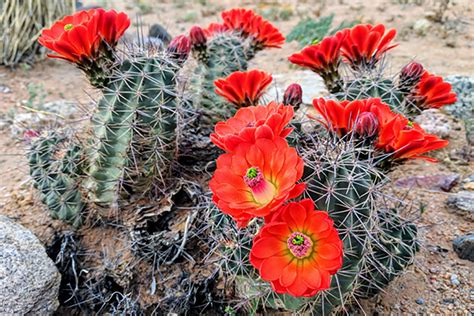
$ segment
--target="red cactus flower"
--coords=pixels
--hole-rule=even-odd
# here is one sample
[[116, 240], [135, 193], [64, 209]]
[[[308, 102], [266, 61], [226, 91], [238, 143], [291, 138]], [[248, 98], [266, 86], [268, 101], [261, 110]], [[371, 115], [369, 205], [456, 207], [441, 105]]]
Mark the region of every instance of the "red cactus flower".
[[382, 127], [375, 147], [383, 150], [388, 153], [392, 153], [391, 158], [392, 160], [399, 159], [412, 159], [419, 158], [431, 162], [435, 162], [438, 160], [422, 155], [430, 151], [442, 148], [450, 143], [446, 140], [439, 139], [437, 136], [426, 133], [418, 124], [411, 122], [406, 118], [400, 115], [397, 115]]
[[423, 66], [419, 63], [412, 61], [403, 67], [400, 73], [398, 87], [400, 91], [407, 95], [416, 87], [420, 80], [424, 72]]
[[48, 54], [49, 57], [64, 59], [79, 64], [87, 60], [94, 60], [99, 54], [102, 41], [110, 47], [115, 47], [119, 39], [130, 25], [130, 21], [128, 17], [125, 13], [118, 13], [114, 10], [108, 11], [101, 9], [92, 9], [87, 11], [81, 11], [71, 16], [67, 16], [61, 20], [56, 22], [50, 29], [45, 29], [38, 40], [40, 44], [57, 53], [59, 55]]
[[237, 8], [225, 11], [221, 14], [225, 26], [229, 29], [241, 32], [244, 37], [251, 36], [254, 42], [254, 45], [257, 49], [261, 49], [265, 47], [272, 47], [279, 48], [283, 44], [285, 39], [281, 32], [268, 21], [257, 15], [252, 10], [241, 8]]
[[314, 210], [313, 200], [305, 199], [299, 202], [291, 202], [284, 206], [272, 216], [271, 220], [265, 224], [254, 239], [250, 254], [250, 262], [260, 273], [262, 279], [270, 282], [275, 292], [281, 294], [288, 294], [298, 297], [310, 297], [330, 287], [331, 275], [335, 274], [342, 266], [343, 258], [343, 244], [333, 223], [326, 212]]
[[426, 71], [425, 71], [420, 80], [414, 92], [413, 97], [416, 103], [416, 106], [421, 109], [438, 108], [442, 107], [442, 106], [454, 103], [458, 100], [457, 99], [456, 95], [452, 90], [451, 84], [444, 81], [442, 77], [433, 75]]
[[[360, 131], [363, 129], [367, 130], [372, 129], [381, 127], [394, 117], [396, 114], [391, 111], [390, 107], [377, 98], [363, 99], [365, 100], [345, 101], [341, 102], [321, 98], [313, 100], [313, 106], [321, 115], [325, 121], [321, 122], [329, 129], [336, 132], [339, 136], [343, 136], [351, 132], [356, 128]], [[371, 112], [375, 116], [370, 118], [370, 121], [361, 116], [365, 112]], [[372, 125], [369, 127], [361, 126], [359, 125], [364, 123]], [[314, 119], [319, 120], [317, 118], [311, 117]]]
[[376, 136], [379, 130], [379, 121], [374, 113], [370, 112], [362, 112], [358, 117], [355, 124], [354, 129], [355, 133], [360, 136], [363, 137], [368, 137], [370, 138]]
[[397, 44], [390, 44], [396, 34], [396, 29], [391, 29], [387, 33], [384, 24], [379, 24], [375, 26], [368, 24], [359, 24], [350, 29], [346, 29], [341, 31], [345, 36], [341, 48], [342, 55], [348, 63], [354, 66], [365, 65], [374, 66], [385, 52], [397, 46]]
[[252, 106], [239, 109], [233, 117], [224, 122], [218, 122], [215, 126], [215, 133], [210, 135], [211, 141], [220, 148], [228, 152], [233, 152], [241, 143], [246, 142], [254, 143], [256, 138], [265, 138], [272, 139], [276, 137], [280, 137], [284, 138], [293, 130], [287, 126], [295, 114], [292, 106], [283, 106], [285, 105], [272, 102], [267, 105]]
[[301, 52], [293, 54], [288, 58], [290, 62], [309, 69], [321, 75], [324, 75], [332, 73], [336, 71], [340, 62], [340, 50], [344, 33], [339, 32], [334, 36], [324, 38], [320, 43], [306, 47]]
[[209, 38], [217, 34], [225, 32], [229, 30], [227, 26], [223, 24], [213, 23], [212, 23], [205, 29], [203, 29], [205, 35]]
[[283, 104], [288, 105], [292, 105], [297, 110], [302, 103], [302, 89], [301, 85], [294, 83], [290, 85], [289, 85], [285, 91], [284, 93], [283, 100]]
[[265, 89], [273, 80], [270, 74], [257, 70], [249, 70], [251, 71], [243, 72], [238, 71], [231, 74], [226, 78], [214, 81], [216, 88], [215, 92], [223, 97], [238, 108], [248, 106], [256, 105], [263, 94]]
[[170, 43], [167, 48], [167, 52], [174, 58], [182, 62], [186, 60], [188, 56], [191, 49], [191, 44], [189, 39], [185, 35], [181, 35], [176, 37], [170, 42]]
[[208, 185], [213, 193], [213, 201], [221, 211], [233, 217], [239, 227], [245, 227], [252, 218], [266, 216], [273, 212], [286, 201], [300, 195], [305, 187], [304, 183], [296, 184], [303, 174], [303, 161], [298, 155], [295, 149], [290, 147], [284, 139], [278, 137], [271, 140], [264, 138], [256, 139], [255, 143], [241, 143], [234, 153], [227, 153], [220, 156], [217, 160], [217, 168]]

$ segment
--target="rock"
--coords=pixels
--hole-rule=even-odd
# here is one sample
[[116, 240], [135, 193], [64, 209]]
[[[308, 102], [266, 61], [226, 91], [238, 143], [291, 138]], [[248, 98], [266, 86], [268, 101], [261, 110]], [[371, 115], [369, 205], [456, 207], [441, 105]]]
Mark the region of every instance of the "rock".
[[59, 305], [58, 294], [61, 277], [54, 263], [47, 255], [43, 246], [33, 233], [5, 216], [0, 216], [0, 315], [52, 315]]
[[307, 105], [311, 105], [314, 98], [325, 96], [329, 94], [321, 77], [311, 71], [305, 70], [298, 71], [294, 71], [290, 73], [272, 75], [273, 79], [272, 85], [267, 89], [267, 93], [264, 95], [265, 100], [282, 100], [285, 91], [288, 86], [293, 83], [297, 83], [302, 86], [303, 94], [303, 103]]
[[11, 93], [11, 89], [9, 87], [2, 85], [0, 85], [0, 93], [7, 94]]
[[469, 219], [474, 219], [474, 191], [460, 191], [455, 194], [450, 196], [447, 201], [448, 206], [453, 208], [463, 215], [464, 215]]
[[425, 36], [431, 27], [432, 23], [429, 20], [425, 19], [420, 19], [415, 22], [413, 26], [413, 30], [419, 35], [421, 36]]
[[458, 286], [460, 285], [460, 282], [457, 275], [455, 274], [451, 274], [450, 277], [451, 284], [457, 287]]
[[462, 189], [467, 190], [474, 191], [474, 174], [472, 174], [465, 178], [462, 182]]
[[474, 234], [469, 234], [467, 235], [461, 236], [456, 238], [453, 242], [453, 249], [461, 259], [472, 261], [474, 262]]
[[434, 134], [444, 139], [448, 139], [452, 129], [450, 119], [448, 116], [437, 109], [430, 109], [422, 112], [415, 120], [425, 131], [431, 134]]
[[474, 77], [462, 76], [453, 75], [455, 76], [448, 76], [446, 79], [447, 82], [451, 83], [453, 91], [457, 94], [457, 102], [452, 105], [444, 106], [443, 110], [451, 114], [461, 120], [465, 122], [466, 133], [467, 139], [470, 145], [474, 145]]
[[165, 44], [167, 44], [171, 41], [172, 37], [165, 28], [161, 25], [157, 23], [151, 26], [148, 34], [150, 38], [156, 38], [158, 39]]
[[11, 133], [13, 137], [22, 137], [26, 130], [36, 130], [38, 131], [45, 128], [58, 127], [64, 125], [65, 118], [66, 119], [74, 118], [77, 113], [78, 108], [76, 103], [64, 100], [55, 101], [46, 103], [36, 106], [40, 112], [18, 113], [14, 115], [13, 121], [10, 127]]
[[422, 298], [418, 298], [415, 300], [416, 304], [421, 305], [423, 305], [425, 302], [426, 301]]
[[448, 192], [459, 182], [460, 178], [460, 174], [449, 174], [445, 175], [441, 175], [421, 176], [412, 176], [400, 179], [395, 182], [395, 185], [402, 187], [418, 187], [428, 189], [436, 190], [440, 190]]

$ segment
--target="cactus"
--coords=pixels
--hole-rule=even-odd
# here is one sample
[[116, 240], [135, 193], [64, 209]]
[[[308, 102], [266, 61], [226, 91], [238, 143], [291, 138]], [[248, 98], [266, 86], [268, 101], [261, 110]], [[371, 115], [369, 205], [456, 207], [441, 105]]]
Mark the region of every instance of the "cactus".
[[67, 149], [63, 148], [69, 141], [68, 137], [57, 132], [52, 132], [41, 136], [33, 142], [28, 154], [30, 170], [30, 174], [34, 182], [34, 187], [39, 190], [43, 203], [49, 208], [52, 217], [63, 220], [78, 227], [81, 222], [81, 213], [85, 207], [79, 187], [81, 176], [83, 175], [84, 161], [84, 154], [80, 145], [74, 143]]
[[193, 102], [197, 108], [203, 108], [208, 110], [222, 118], [231, 116], [235, 110], [233, 106], [223, 98], [215, 93], [214, 80], [226, 77], [235, 71], [243, 71], [247, 69], [249, 57], [249, 49], [244, 44], [244, 39], [235, 33], [229, 32], [216, 33], [213, 38], [208, 41], [205, 53], [200, 55], [199, 64], [195, 71], [194, 81], [195, 97]]
[[176, 145], [176, 129], [178, 117], [178, 103], [176, 99], [176, 76], [179, 66], [170, 59], [165, 57], [139, 58], [124, 62], [119, 71], [115, 72], [109, 86], [104, 89], [104, 95], [92, 120], [94, 135], [89, 152], [89, 177], [86, 186], [90, 191], [91, 200], [97, 204], [110, 205], [117, 202], [121, 188], [126, 188], [135, 192], [146, 193], [157, 189], [155, 185], [162, 183], [170, 169], [171, 161], [175, 153]]
[[299, 136], [298, 149], [306, 163], [305, 178], [307, 185], [306, 195], [314, 200], [317, 209], [326, 210], [334, 221], [344, 245], [344, 259], [342, 268], [333, 276], [330, 288], [310, 298], [299, 298], [288, 295], [276, 294], [268, 284], [258, 279], [258, 274], [248, 262], [248, 256], [253, 236], [263, 223], [253, 222], [245, 230], [232, 229], [232, 223], [221, 215], [213, 215], [213, 234], [219, 235], [215, 239], [227, 240], [221, 250], [222, 263], [229, 279], [236, 286], [236, 291], [242, 302], [235, 307], [246, 306], [248, 312], [255, 313], [262, 309], [281, 309], [292, 312], [325, 315], [335, 312], [348, 311], [357, 300], [372, 297], [385, 287], [411, 263], [418, 248], [416, 225], [400, 218], [398, 212], [403, 205], [386, 205], [383, 190], [388, 181], [371, 158], [370, 150], [357, 148], [349, 142], [338, 141], [325, 135], [321, 137], [313, 135]]

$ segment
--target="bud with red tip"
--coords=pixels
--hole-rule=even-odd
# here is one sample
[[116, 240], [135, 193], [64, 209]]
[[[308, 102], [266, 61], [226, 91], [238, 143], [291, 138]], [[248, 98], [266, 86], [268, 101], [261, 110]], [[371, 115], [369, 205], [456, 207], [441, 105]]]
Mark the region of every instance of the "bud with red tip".
[[297, 110], [302, 103], [302, 87], [298, 84], [294, 83], [290, 85], [289, 85], [285, 91], [283, 99], [283, 104], [287, 105], [291, 105]]
[[172, 58], [178, 61], [178, 63], [182, 64], [188, 58], [190, 50], [191, 50], [191, 44], [189, 39], [185, 35], [182, 35], [175, 37], [170, 43], [167, 48], [167, 52], [170, 54]]
[[362, 137], [370, 138], [375, 136], [378, 132], [379, 128], [379, 123], [377, 118], [375, 114], [371, 112], [364, 112], [359, 115], [359, 116], [356, 121], [355, 125], [354, 130], [356, 134]]
[[419, 63], [413, 61], [406, 65], [401, 71], [399, 79], [399, 89], [404, 93], [408, 94], [419, 82], [424, 72], [423, 66]]
[[190, 31], [189, 37], [192, 45], [193, 49], [199, 49], [206, 46], [207, 39], [203, 29], [201, 27], [197, 26], [193, 26]]

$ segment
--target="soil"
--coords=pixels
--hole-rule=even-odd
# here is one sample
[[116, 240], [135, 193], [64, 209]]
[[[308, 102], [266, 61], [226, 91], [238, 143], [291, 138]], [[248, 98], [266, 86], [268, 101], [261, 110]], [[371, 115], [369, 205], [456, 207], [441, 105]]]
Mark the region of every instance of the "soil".
[[[458, 0], [440, 12], [443, 16], [436, 22], [436, 8], [441, 1], [379, 1], [375, 0], [347, 1], [277, 1], [273, 2], [241, 1], [237, 4], [262, 12], [272, 7], [278, 9], [284, 8], [293, 12], [288, 20], [273, 20], [274, 24], [286, 35], [304, 15], [314, 17], [335, 13], [335, 24], [345, 20], [358, 19], [363, 22], [382, 23], [398, 30], [397, 42], [401, 45], [392, 51], [391, 68], [395, 71], [412, 59], [419, 61], [431, 72], [441, 75], [473, 75], [472, 59], [474, 55], [474, 8], [470, 0]], [[413, 266], [376, 299], [361, 304], [367, 314], [448, 314], [467, 315], [474, 312], [474, 291], [473, 262], [459, 259], [452, 249], [451, 242], [455, 237], [473, 231], [472, 222], [447, 207], [446, 198], [460, 187], [456, 187], [449, 193], [419, 188], [404, 189], [409, 198], [425, 208], [424, 213], [414, 212], [421, 236], [422, 247]], [[39, 202], [29, 180], [25, 151], [26, 145], [22, 140], [12, 138], [8, 127], [0, 132], [0, 214], [10, 216], [32, 231], [46, 244], [51, 243], [55, 231], [67, 228], [65, 224], [50, 218], [47, 211]], [[0, 92], [0, 113], [25, 112], [22, 101], [29, 99], [28, 84], [42, 84], [46, 102], [65, 98], [86, 106], [94, 97], [95, 93], [78, 70], [66, 62], [48, 59], [37, 63], [33, 67], [22, 66], [13, 70], [0, 67], [0, 86], [7, 86], [11, 91], [7, 93]], [[197, 1], [191, 4], [183, 0], [167, 1], [141, 1], [114, 1], [113, 7], [125, 11], [131, 15], [141, 12], [144, 27], [156, 22], [165, 26], [172, 35], [184, 33], [194, 24], [203, 26], [219, 20], [218, 14], [224, 9], [236, 6], [236, 1]], [[393, 180], [408, 176], [456, 173], [463, 177], [472, 172], [473, 162], [465, 159], [452, 159], [451, 151], [459, 151], [467, 146], [463, 130], [454, 132], [449, 138], [454, 141], [449, 148], [438, 154], [441, 163], [431, 164], [423, 161], [409, 162], [403, 165], [391, 176]], [[286, 43], [282, 49], [267, 50], [258, 54], [251, 66], [275, 73], [287, 73], [292, 71], [286, 57], [299, 49], [298, 43]], [[108, 232], [91, 228], [85, 241], [92, 247], [101, 247], [100, 242]], [[422, 19], [430, 20], [430, 29], [423, 34], [414, 30], [413, 26]], [[461, 284], [455, 286], [451, 280], [454, 273]], [[113, 1], [103, 1], [106, 7]], [[399, 188], [393, 188], [397, 191], [404, 191]]]

